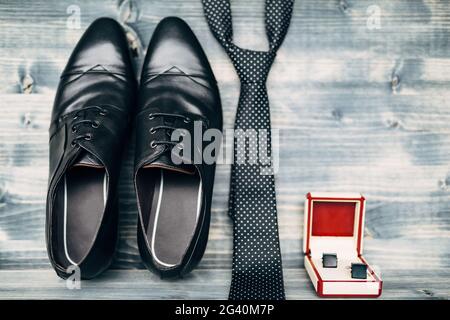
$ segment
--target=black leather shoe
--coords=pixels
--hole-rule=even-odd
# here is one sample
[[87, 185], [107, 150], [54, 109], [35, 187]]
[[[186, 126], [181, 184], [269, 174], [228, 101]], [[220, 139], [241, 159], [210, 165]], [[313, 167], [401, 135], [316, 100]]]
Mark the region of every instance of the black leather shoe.
[[122, 28], [116, 21], [108, 18], [101, 18], [92, 23], [76, 46], [61, 77], [54, 104], [50, 129], [50, 171], [47, 204], [46, 237], [49, 258], [59, 277], [66, 278], [79, 266], [81, 279], [93, 278], [107, 268], [111, 263], [117, 240], [117, 224], [118, 216], [116, 196], [116, 188], [120, 167], [122, 147], [127, 136], [130, 113], [135, 105], [136, 87], [127, 41]]
[[147, 267], [163, 277], [182, 276], [195, 267], [202, 257], [207, 243], [215, 168], [215, 164], [196, 163], [192, 162], [194, 153], [200, 154], [204, 146], [195, 147], [193, 141], [190, 156], [176, 149], [183, 145], [173, 143], [171, 136], [174, 130], [194, 137], [194, 128], [222, 130], [222, 113], [219, 93], [213, 73], [205, 55], [197, 39], [187, 24], [179, 18], [170, 17], [162, 20], [156, 28], [149, 45], [142, 72], [136, 121], [135, 185], [139, 210], [138, 241], [141, 256]]

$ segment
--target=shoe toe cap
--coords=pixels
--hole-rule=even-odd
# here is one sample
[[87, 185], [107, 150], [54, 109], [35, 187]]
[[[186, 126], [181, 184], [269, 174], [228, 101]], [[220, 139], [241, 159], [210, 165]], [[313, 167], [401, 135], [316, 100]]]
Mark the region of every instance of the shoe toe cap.
[[99, 18], [89, 26], [78, 43], [71, 56], [67, 65], [67, 69], [75, 67], [82, 67], [99, 65], [121, 67], [126, 67], [129, 62], [129, 52], [128, 45], [123, 28], [118, 22], [110, 18]]
[[175, 17], [167, 17], [160, 22], [156, 28], [149, 46], [147, 55], [144, 64], [143, 73], [148, 72], [161, 72], [170, 68], [175, 67], [186, 73], [210, 77], [213, 78], [213, 75], [210, 66], [203, 50], [199, 42], [191, 29], [186, 22], [179, 18]]

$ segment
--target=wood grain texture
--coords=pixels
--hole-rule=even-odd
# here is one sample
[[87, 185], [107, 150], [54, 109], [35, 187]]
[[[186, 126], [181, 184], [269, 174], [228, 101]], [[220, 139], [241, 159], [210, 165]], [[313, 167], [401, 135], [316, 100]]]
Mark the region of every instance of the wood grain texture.
[[[304, 195], [310, 191], [350, 191], [363, 193], [367, 199], [366, 236], [365, 249], [369, 262], [379, 266], [385, 281], [383, 298], [450, 298], [450, 10], [449, 1], [388, 0], [330, 1], [305, 0], [296, 2], [291, 27], [270, 74], [268, 85], [273, 128], [279, 131], [279, 170], [276, 177], [281, 244], [288, 298], [309, 299], [315, 297], [303, 268], [301, 249]], [[50, 269], [44, 242], [45, 198], [48, 170], [48, 128], [52, 104], [59, 76], [73, 48], [86, 27], [99, 16], [118, 18], [125, 13], [120, 11], [121, 1], [0, 1], [0, 206], [0, 298], [225, 298], [228, 290], [231, 263], [232, 231], [227, 212], [229, 165], [218, 165], [212, 211], [212, 221], [207, 251], [200, 265], [188, 278], [178, 282], [160, 280], [143, 269], [136, 244], [136, 226], [137, 212], [131, 178], [133, 142], [125, 153], [119, 188], [120, 208], [120, 240], [113, 269], [97, 280], [82, 285], [87, 288], [76, 292], [69, 291]], [[180, 16], [188, 22], [204, 47], [219, 82], [224, 112], [224, 128], [232, 128], [239, 92], [238, 79], [227, 57], [209, 31], [199, 0], [133, 1], [140, 17], [126, 24], [136, 32], [142, 44], [135, 65], [138, 74], [147, 44], [158, 21], [168, 15]], [[235, 41], [244, 47], [263, 50], [266, 45], [263, 20], [262, 0], [232, 1]], [[80, 7], [81, 29], [67, 29], [67, 7], [74, 4]], [[380, 10], [380, 29], [367, 29], [368, 8], [375, 4]]]

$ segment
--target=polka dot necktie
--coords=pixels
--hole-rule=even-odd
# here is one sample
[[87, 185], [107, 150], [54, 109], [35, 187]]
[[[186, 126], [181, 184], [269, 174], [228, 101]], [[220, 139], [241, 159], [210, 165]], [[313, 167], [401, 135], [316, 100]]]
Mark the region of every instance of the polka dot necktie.
[[[235, 67], [241, 83], [241, 89], [235, 122], [234, 159], [231, 172], [229, 214], [233, 222], [234, 240], [232, 274], [232, 279], [229, 298], [233, 300], [253, 300], [260, 299], [281, 300], [285, 298], [278, 230], [275, 187], [273, 170], [257, 156], [264, 149], [270, 161], [271, 156], [270, 112], [266, 86], [266, 80], [277, 51], [286, 35], [292, 13], [294, 0], [266, 0], [266, 11], [265, 15], [267, 36], [269, 41], [269, 51], [255, 51], [243, 49], [233, 44], [231, 10], [229, 0], [202, 0], [207, 22], [214, 35], [226, 51]], [[258, 138], [250, 139], [255, 132]], [[240, 147], [247, 138], [247, 143]]]

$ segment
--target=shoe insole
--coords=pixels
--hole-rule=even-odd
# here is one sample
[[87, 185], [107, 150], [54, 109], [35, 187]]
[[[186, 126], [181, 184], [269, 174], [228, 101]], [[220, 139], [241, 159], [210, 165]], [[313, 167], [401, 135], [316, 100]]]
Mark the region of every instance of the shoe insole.
[[99, 226], [103, 217], [106, 200], [107, 190], [107, 177], [104, 169], [100, 168], [85, 166], [73, 166], [65, 175], [62, 179], [60, 190], [56, 196], [61, 198], [56, 201], [59, 205], [60, 210], [57, 213], [57, 237], [58, 241], [57, 246], [60, 257], [62, 261], [67, 261], [73, 265], [79, 265], [89, 252], [97, 234]]
[[150, 168], [146, 169], [142, 169], [142, 181], [153, 181], [153, 186], [147, 183], [143, 183], [146, 187], [153, 190], [146, 190], [141, 194], [148, 197], [147, 201], [151, 201], [151, 206], [142, 206], [147, 211], [144, 216], [145, 229], [148, 241], [154, 260], [160, 265], [164, 267], [174, 267], [182, 263], [182, 261], [191, 242], [197, 226], [202, 204], [202, 191], [201, 180], [197, 172], [194, 174], [188, 174], [171, 170]]

